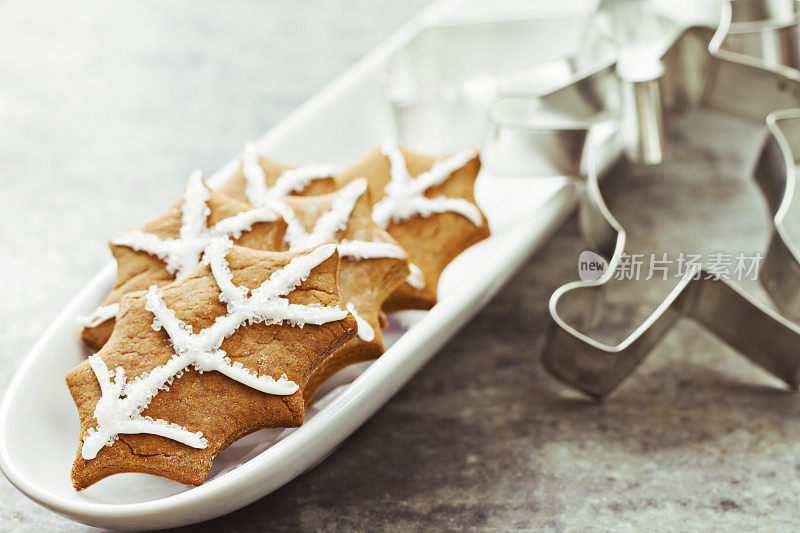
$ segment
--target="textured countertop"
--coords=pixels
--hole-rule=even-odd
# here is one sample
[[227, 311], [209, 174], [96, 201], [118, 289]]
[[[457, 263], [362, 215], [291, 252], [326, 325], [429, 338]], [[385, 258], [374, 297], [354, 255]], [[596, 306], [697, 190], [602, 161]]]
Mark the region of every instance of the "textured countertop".
[[[792, 528], [800, 505], [800, 399], [691, 322], [680, 322], [633, 376], [604, 403], [592, 403], [548, 377], [537, 360], [548, 322], [546, 301], [553, 288], [576, 277], [577, 256], [584, 248], [574, 218], [403, 390], [320, 466], [246, 509], [196, 527], [209, 531], [488, 528], [549, 528], [555, 530], [729, 529]], [[47, 324], [109, 258], [105, 242], [110, 233], [137, 225], [173, 202], [193, 168], [215, 169], [237, 152], [245, 141], [262, 133], [425, 5], [427, 0], [306, 0], [214, 2], [3, 1], [0, 5], [0, 296], [0, 391]], [[746, 177], [760, 133], [736, 122], [692, 113], [674, 125], [672, 162], [652, 170], [622, 164], [603, 185], [621, 222], [633, 228], [632, 250], [754, 251], [763, 248], [767, 230], [765, 207]], [[0, 531], [69, 531], [86, 529], [31, 503], [0, 477]], [[633, 282], [612, 290], [610, 317], [624, 325], [653, 307], [665, 287]]]

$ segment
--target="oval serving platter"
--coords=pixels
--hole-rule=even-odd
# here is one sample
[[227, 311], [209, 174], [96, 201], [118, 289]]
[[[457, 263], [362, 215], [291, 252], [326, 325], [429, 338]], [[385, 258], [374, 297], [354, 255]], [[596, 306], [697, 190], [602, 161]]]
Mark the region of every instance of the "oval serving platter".
[[[264, 430], [242, 438], [219, 456], [204, 486], [190, 488], [167, 480], [139, 474], [114, 475], [79, 493], [73, 490], [69, 473], [77, 444], [78, 417], [64, 381], [65, 374], [87, 355], [77, 336], [76, 317], [94, 309], [113, 284], [115, 265], [105, 267], [57, 318], [32, 349], [13, 378], [0, 408], [0, 469], [15, 486], [33, 500], [60, 514], [89, 525], [118, 529], [149, 529], [187, 525], [228, 513], [261, 498], [319, 463], [378, 409], [432, 357], [439, 348], [485, 304], [572, 210], [578, 188], [567, 178], [499, 178], [483, 173], [478, 180], [476, 195], [490, 222], [493, 236], [465, 252], [447, 268], [440, 283], [440, 302], [428, 312], [405, 312], [393, 318], [386, 334], [388, 350], [379, 360], [344, 369], [323, 386], [302, 427], [289, 430]], [[263, 153], [284, 161], [327, 161], [345, 165], [393, 133], [393, 124], [377, 76], [389, 56], [450, 7], [451, 2], [440, 2], [421, 14], [270, 131], [257, 144]], [[221, 185], [238, 163], [232, 161], [208, 180], [213, 187]], [[514, 195], [502, 192], [513, 186]]]

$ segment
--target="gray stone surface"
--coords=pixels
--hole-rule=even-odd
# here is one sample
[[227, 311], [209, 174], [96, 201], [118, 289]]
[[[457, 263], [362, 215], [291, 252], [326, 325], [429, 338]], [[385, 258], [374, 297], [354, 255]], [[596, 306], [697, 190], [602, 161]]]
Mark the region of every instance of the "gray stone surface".
[[[584, 247], [571, 219], [506, 288], [397, 395], [323, 464], [268, 497], [240, 511], [197, 527], [200, 531], [462, 529], [642, 530], [793, 529], [800, 497], [800, 401], [772, 379], [690, 322], [681, 322], [619, 391], [603, 403], [592, 403], [546, 376], [537, 359], [548, 322], [546, 301], [553, 288], [575, 277], [576, 256]], [[246, 141], [264, 131], [415, 12], [426, 1], [323, 0], [215, 3], [194, 1], [117, 3], [7, 0], [0, 4], [0, 231], [0, 335], [0, 389], [4, 389], [21, 358], [56, 314], [109, 258], [104, 242], [110, 233], [137, 224], [171, 203], [192, 168], [215, 169]], [[766, 237], [765, 207], [746, 178], [760, 132], [735, 121], [694, 113], [676, 123], [672, 162], [653, 170], [621, 165], [603, 185], [621, 221], [633, 228], [631, 249], [645, 251], [760, 250]], [[30, 503], [4, 480], [0, 480], [0, 531], [69, 531], [85, 529]], [[611, 288], [604, 332], [617, 335], [656, 304], [668, 284], [632, 282]]]

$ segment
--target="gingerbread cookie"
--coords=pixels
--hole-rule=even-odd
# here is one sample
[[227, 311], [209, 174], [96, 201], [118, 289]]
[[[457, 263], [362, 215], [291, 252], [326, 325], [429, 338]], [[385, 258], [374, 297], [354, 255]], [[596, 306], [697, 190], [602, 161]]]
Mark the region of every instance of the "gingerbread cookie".
[[252, 143], [248, 143], [244, 149], [240, 166], [219, 191], [233, 198], [259, 206], [265, 205], [269, 200], [291, 195], [317, 195], [331, 192], [336, 189], [335, 175], [339, 169], [332, 165], [316, 164], [299, 167], [293, 167], [281, 164], [260, 156]]
[[288, 224], [286, 239], [289, 250], [302, 250], [330, 241], [336, 242], [341, 257], [338, 278], [340, 298], [356, 319], [358, 326], [357, 336], [330, 355], [312, 375], [304, 390], [307, 404], [311, 402], [319, 386], [337, 371], [350, 364], [375, 359], [384, 352], [380, 315], [382, 303], [403, 281], [409, 274], [405, 252], [387, 232], [376, 225], [371, 216], [371, 208], [365, 180], [355, 180], [336, 192], [321, 196], [309, 197], [287, 197], [282, 200], [290, 211], [282, 213]]
[[187, 276], [168, 285], [126, 295], [121, 302], [115, 330], [103, 349], [70, 372], [66, 380], [78, 410], [81, 424], [80, 443], [71, 476], [78, 491], [110, 475], [125, 472], [147, 473], [194, 485], [202, 484], [218, 454], [237, 439], [263, 428], [295, 427], [302, 424], [304, 413], [303, 389], [310, 375], [325, 358], [353, 336], [358, 326], [337, 294], [337, 246], [328, 243], [303, 253], [258, 251], [232, 245], [228, 238], [213, 239], [204, 252], [204, 263]]
[[354, 166], [344, 171], [337, 179], [344, 184], [363, 177], [367, 177], [371, 197], [374, 201], [373, 218], [378, 225], [385, 228], [407, 252], [411, 270], [410, 276], [387, 300], [383, 307], [387, 311], [406, 309], [428, 309], [436, 303], [438, 279], [446, 265], [467, 248], [489, 236], [488, 222], [474, 200], [474, 184], [480, 169], [480, 159], [475, 151], [464, 151], [442, 158], [421, 155], [398, 147], [393, 143], [385, 143]]
[[96, 350], [101, 348], [109, 338], [113, 329], [121, 297], [126, 293], [145, 289], [152, 285], [164, 285], [189, 274], [198, 264], [203, 250], [214, 237], [227, 236], [235, 238], [237, 244], [261, 250], [280, 250], [286, 225], [275, 210], [275, 204], [254, 208], [248, 204], [231, 199], [220, 193], [210, 190], [203, 181], [200, 172], [196, 171], [190, 176], [182, 199], [161, 216], [145, 225], [142, 229], [123, 233], [112, 239], [110, 246], [118, 267], [116, 282], [99, 309], [89, 316], [81, 318], [82, 339]]

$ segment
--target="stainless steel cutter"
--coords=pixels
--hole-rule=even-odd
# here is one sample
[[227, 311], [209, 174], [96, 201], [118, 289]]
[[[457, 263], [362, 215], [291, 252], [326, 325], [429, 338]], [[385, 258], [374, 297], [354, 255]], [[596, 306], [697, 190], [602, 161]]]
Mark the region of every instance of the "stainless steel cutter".
[[[796, 161], [800, 156], [800, 110], [800, 73], [800, 11], [795, 0], [603, 0], [593, 16], [547, 19], [515, 19], [444, 25], [428, 28], [392, 59], [384, 76], [385, 92], [401, 143], [426, 151], [441, 152], [480, 142], [483, 131], [482, 156], [489, 175], [576, 176], [586, 183], [580, 210], [580, 227], [590, 246], [608, 262], [604, 275], [592, 281], [575, 281], [556, 290], [549, 303], [553, 322], [541, 360], [552, 375], [594, 397], [602, 398], [622, 382], [681, 317], [691, 318], [792, 387], [800, 386], [800, 254], [789, 239], [783, 224], [794, 194]], [[772, 230], [758, 278], [773, 302], [762, 301], [731, 282], [690, 269], [644, 322], [618, 343], [605, 343], [579, 330], [567, 317], [584, 316], [590, 309], [604, 310], [603, 290], [618, 268], [626, 248], [626, 232], [607, 207], [598, 180], [622, 157], [647, 165], [661, 163], [668, 149], [668, 119], [695, 107], [738, 117], [769, 128], [754, 175], [772, 213]]]
[[[770, 133], [762, 148], [753, 176], [767, 201], [772, 218], [771, 234], [761, 265], [759, 279], [776, 308], [751, 295], [732, 282], [691, 269], [645, 321], [618, 344], [608, 344], [584, 334], [566, 320], [602, 298], [602, 287], [613, 277], [626, 247], [626, 232], [606, 206], [598, 182], [604, 168], [602, 139], [588, 128], [581, 158], [585, 163], [586, 193], [580, 214], [581, 228], [598, 253], [608, 259], [608, 270], [596, 280], [572, 282], [557, 289], [549, 303], [554, 322], [541, 358], [546, 368], [555, 377], [595, 398], [603, 398], [618, 386], [681, 317], [691, 318], [748, 358], [796, 389], [800, 380], [800, 254], [787, 235], [783, 222], [793, 201], [796, 167], [800, 153], [800, 108], [800, 83], [800, 53], [799, 26], [794, 2], [736, 1], [724, 4], [719, 27], [691, 27], [680, 32], [669, 47], [655, 60], [645, 55], [619, 56], [615, 70], [622, 92], [618, 136], [626, 156], [645, 163], [659, 163], [664, 145], [664, 117], [696, 106], [754, 121], [765, 122]], [[605, 67], [578, 81], [583, 84], [604, 75]], [[635, 61], [652, 62], [637, 71]]]

